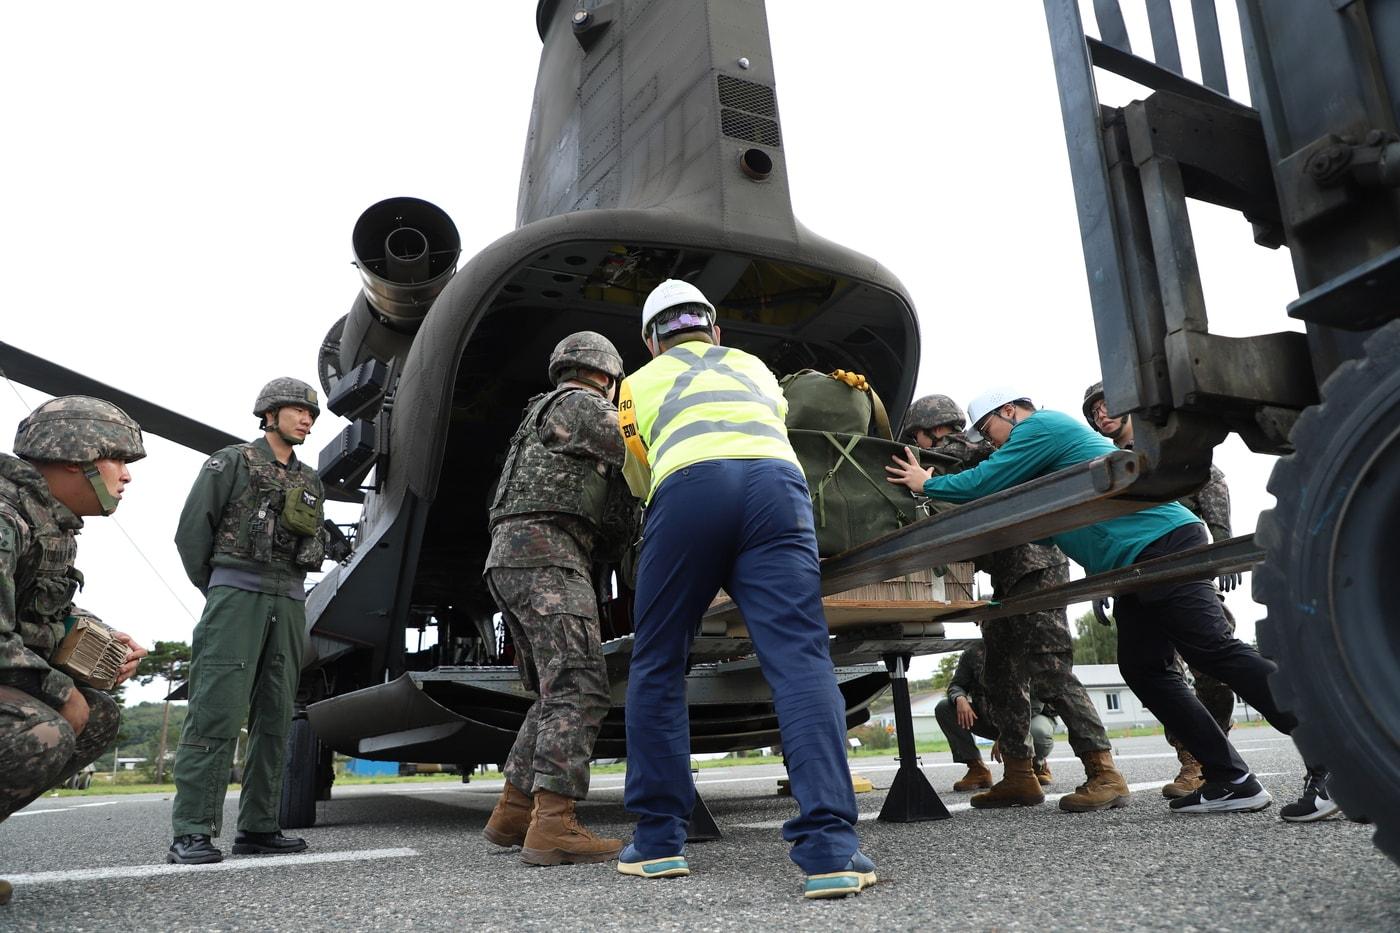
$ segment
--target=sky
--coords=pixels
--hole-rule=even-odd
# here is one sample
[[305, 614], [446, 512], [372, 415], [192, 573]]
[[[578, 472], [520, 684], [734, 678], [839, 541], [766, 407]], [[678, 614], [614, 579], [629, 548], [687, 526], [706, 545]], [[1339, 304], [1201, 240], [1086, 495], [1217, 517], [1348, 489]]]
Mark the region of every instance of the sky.
[[[0, 80], [8, 88], [6, 164], [0, 179], [0, 253], [7, 261], [0, 339], [238, 435], [254, 437], [253, 398], [268, 378], [289, 374], [315, 384], [319, 342], [358, 294], [349, 236], [359, 212], [384, 197], [409, 195], [435, 202], [456, 220], [466, 257], [513, 229], [518, 178], [540, 49], [532, 3], [401, 2], [394, 4], [23, 3], [10, 9], [0, 43]], [[991, 383], [1018, 382], [1040, 406], [1077, 413], [1085, 386], [1099, 378], [1081, 248], [1042, 3], [1031, 0], [960, 5], [873, 0], [858, 7], [821, 0], [768, 0], [768, 18], [794, 212], [807, 228], [875, 258], [902, 280], [918, 308], [923, 342], [917, 393], [943, 392], [965, 402]], [[150, 435], [115, 519], [89, 519], [80, 539], [79, 564], [88, 581], [79, 603], [142, 642], [189, 639], [203, 599], [184, 576], [171, 536], [202, 455]], [[1192, 218], [1213, 332], [1235, 336], [1299, 328], [1283, 314], [1297, 293], [1287, 253], [1254, 247], [1242, 217], [1194, 204]], [[1247, 533], [1272, 501], [1265, 488], [1273, 458], [1251, 454], [1234, 436], [1215, 451], [1232, 489], [1235, 534]], [[1232, 90], [1247, 99], [1233, 3], [1219, 5]], [[0, 425], [14, 424], [46, 397], [27, 386], [0, 384]], [[1247, 641], [1263, 609], [1250, 600], [1248, 581], [1228, 598]], [[304, 449], [310, 462], [345, 424], [326, 413]], [[1144, 93], [1123, 82], [1100, 85], [1103, 102], [1119, 105]], [[1190, 75], [1189, 0], [1173, 0]], [[1147, 35], [1134, 4], [1128, 4], [1130, 34]], [[137, 700], [159, 696], [154, 686], [130, 691]]]

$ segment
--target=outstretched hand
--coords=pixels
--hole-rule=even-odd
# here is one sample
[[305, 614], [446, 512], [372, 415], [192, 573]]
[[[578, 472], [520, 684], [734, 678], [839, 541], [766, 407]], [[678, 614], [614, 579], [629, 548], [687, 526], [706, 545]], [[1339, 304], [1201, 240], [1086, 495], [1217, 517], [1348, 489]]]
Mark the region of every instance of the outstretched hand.
[[916, 494], [923, 494], [924, 484], [932, 475], [932, 471], [924, 468], [920, 465], [916, 455], [906, 446], [903, 450], [905, 459], [898, 455], [891, 456], [895, 466], [886, 466], [887, 480], [892, 483], [905, 486]]

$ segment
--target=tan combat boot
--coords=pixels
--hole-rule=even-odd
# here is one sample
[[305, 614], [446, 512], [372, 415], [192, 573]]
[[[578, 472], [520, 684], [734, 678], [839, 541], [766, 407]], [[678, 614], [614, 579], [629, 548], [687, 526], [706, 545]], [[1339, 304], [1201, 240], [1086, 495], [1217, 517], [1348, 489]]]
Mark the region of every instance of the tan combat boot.
[[1165, 798], [1174, 799], [1187, 796], [1201, 787], [1204, 782], [1201, 763], [1183, 746], [1178, 746], [1177, 751], [1177, 756], [1181, 765], [1179, 772], [1175, 779], [1162, 787], [1162, 793]]
[[1047, 786], [1053, 782], [1053, 776], [1046, 759], [1033, 759], [1033, 771], [1040, 785]]
[[1087, 778], [1086, 782], [1078, 787], [1075, 792], [1060, 798], [1060, 809], [1072, 812], [1089, 812], [1128, 806], [1130, 792], [1125, 780], [1113, 763], [1111, 750], [1092, 751], [1082, 756]]
[[493, 844], [504, 847], [523, 845], [530, 824], [533, 805], [533, 799], [507, 780], [502, 793], [483, 831], [483, 836]]
[[993, 787], [993, 777], [983, 760], [979, 759], [968, 764], [968, 770], [964, 776], [953, 784], [953, 791], [962, 792]]
[[6, 905], [10, 902], [13, 892], [13, 888], [10, 882], [0, 878], [0, 906]]
[[991, 790], [973, 796], [969, 801], [973, 808], [994, 808], [1037, 805], [1044, 801], [1044, 794], [1032, 768], [1032, 759], [1018, 759], [1006, 757], [1004, 761], [1004, 775], [1002, 780], [994, 785]]
[[575, 811], [575, 800], [547, 790], [539, 790], [535, 795], [534, 808], [521, 852], [521, 861], [534, 865], [551, 865], [603, 862], [615, 858], [624, 846], [622, 840], [598, 837], [579, 823]]

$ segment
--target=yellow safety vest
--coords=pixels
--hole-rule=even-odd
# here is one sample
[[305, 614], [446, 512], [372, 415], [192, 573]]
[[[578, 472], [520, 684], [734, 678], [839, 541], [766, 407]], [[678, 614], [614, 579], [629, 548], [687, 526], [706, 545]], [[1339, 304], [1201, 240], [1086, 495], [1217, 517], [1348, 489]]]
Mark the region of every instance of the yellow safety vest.
[[741, 350], [706, 344], [702, 341], [688, 341], [666, 351], [623, 381], [619, 391], [619, 424], [632, 459], [651, 469], [647, 501], [666, 477], [677, 470], [700, 461], [718, 459], [781, 459], [801, 467], [788, 439], [784, 420], [788, 406], [777, 381], [761, 360]]

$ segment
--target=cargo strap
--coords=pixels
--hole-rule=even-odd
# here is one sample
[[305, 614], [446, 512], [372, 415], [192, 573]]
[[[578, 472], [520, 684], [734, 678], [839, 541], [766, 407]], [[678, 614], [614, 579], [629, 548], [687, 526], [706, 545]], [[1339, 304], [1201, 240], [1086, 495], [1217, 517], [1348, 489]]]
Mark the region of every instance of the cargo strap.
[[903, 511], [888, 496], [888, 483], [881, 483], [872, 478], [855, 459], [850, 456], [850, 452], [865, 435], [853, 435], [849, 443], [843, 446], [831, 432], [820, 432], [838, 452], [839, 458], [818, 484], [817, 488], [811, 495], [817, 507], [819, 527], [825, 528], [824, 490], [841, 466], [843, 461], [849, 462], [860, 475], [880, 493], [880, 498], [894, 510], [898, 523], [901, 527], [910, 521]]

